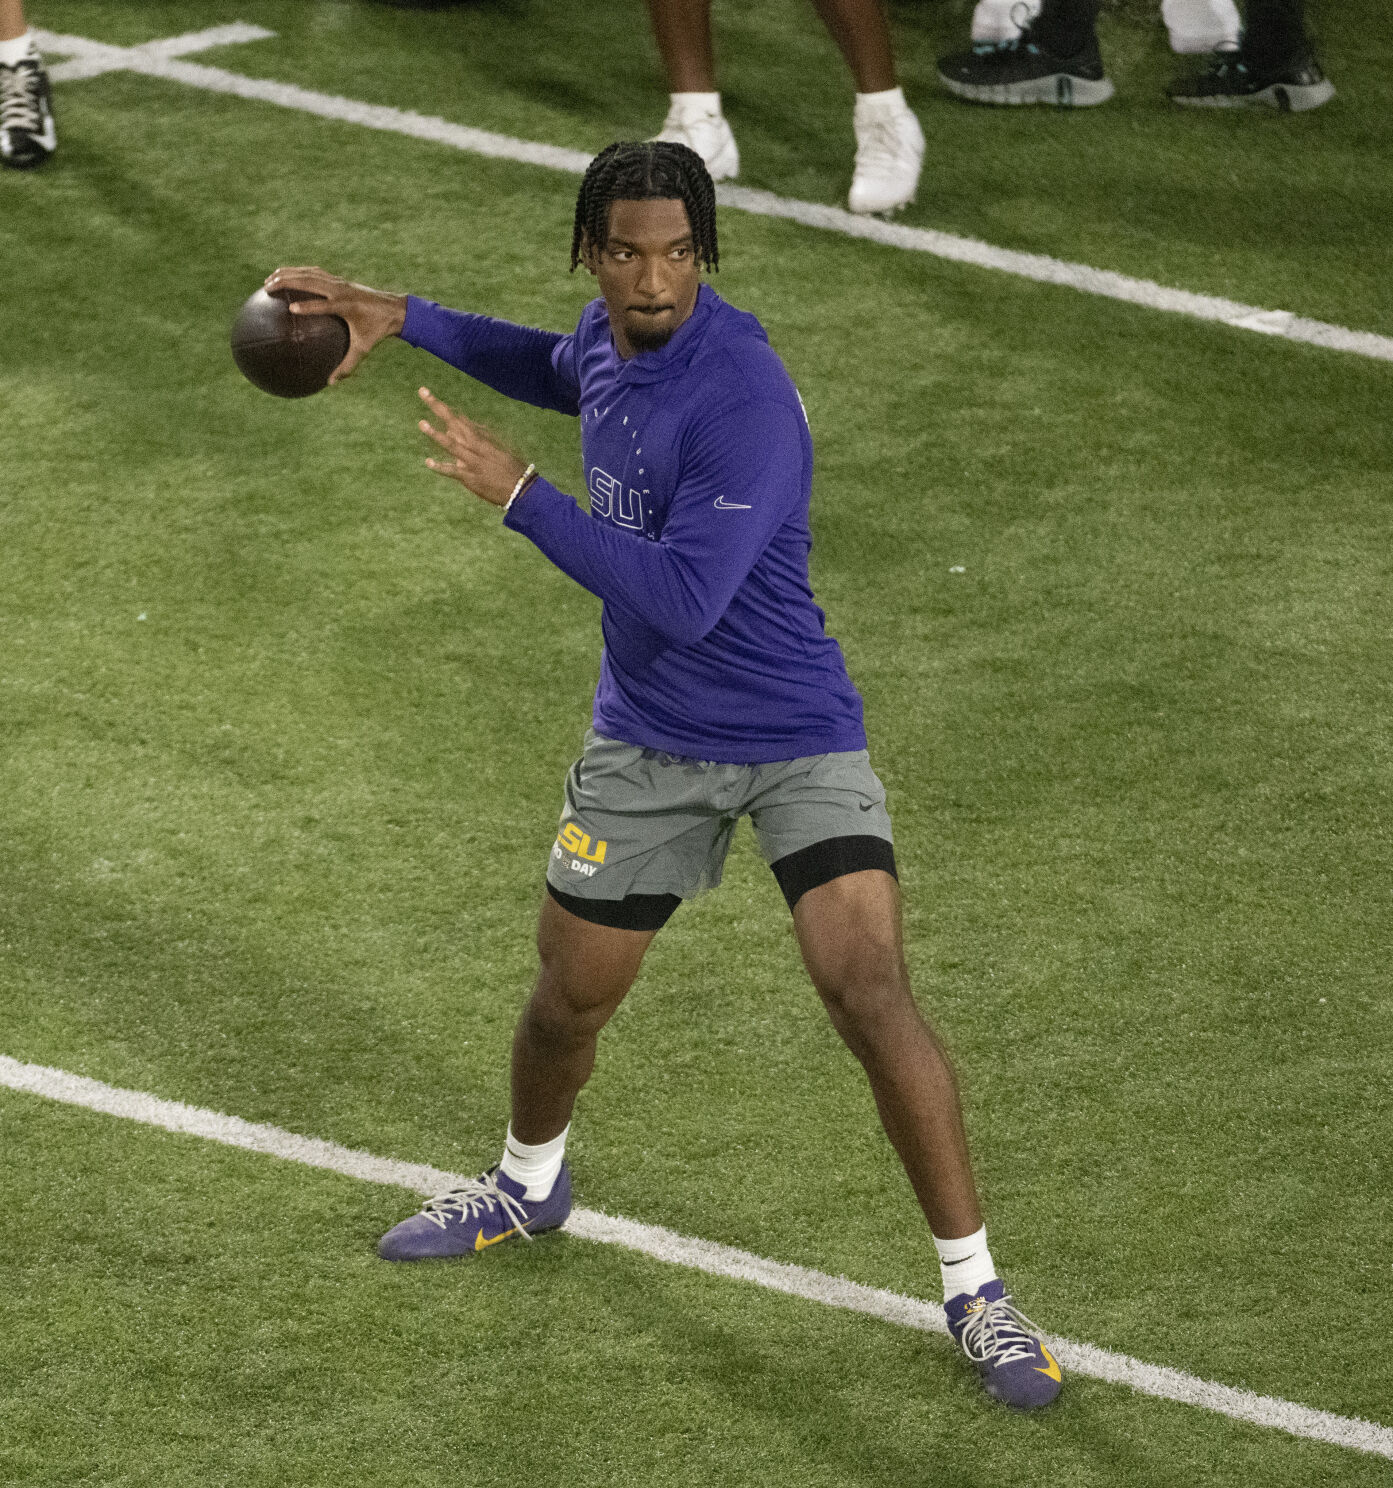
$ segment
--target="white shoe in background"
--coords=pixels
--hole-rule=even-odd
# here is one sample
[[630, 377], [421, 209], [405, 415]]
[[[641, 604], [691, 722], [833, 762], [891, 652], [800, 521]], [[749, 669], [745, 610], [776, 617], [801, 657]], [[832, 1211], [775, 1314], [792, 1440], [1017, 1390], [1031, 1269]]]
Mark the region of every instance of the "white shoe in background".
[[858, 95], [853, 121], [857, 145], [854, 174], [848, 202], [851, 212], [865, 214], [890, 212], [915, 200], [926, 145], [918, 119], [904, 101], [902, 90], [897, 88], [881, 94]]
[[739, 170], [739, 152], [732, 132], [722, 113], [719, 93], [671, 94], [670, 109], [656, 140], [684, 144], [702, 157], [713, 180], [718, 181], [737, 178]]

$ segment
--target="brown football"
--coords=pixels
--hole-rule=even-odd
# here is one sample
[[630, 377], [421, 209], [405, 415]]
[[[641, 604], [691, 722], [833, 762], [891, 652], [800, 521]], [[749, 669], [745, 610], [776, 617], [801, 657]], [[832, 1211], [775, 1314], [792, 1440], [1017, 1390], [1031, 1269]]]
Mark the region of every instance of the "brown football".
[[231, 349], [237, 367], [248, 380], [266, 393], [285, 398], [301, 398], [320, 391], [348, 351], [350, 337], [347, 322], [335, 315], [293, 315], [288, 308], [288, 301], [323, 298], [308, 291], [286, 288], [271, 293], [259, 288], [241, 307], [231, 329]]

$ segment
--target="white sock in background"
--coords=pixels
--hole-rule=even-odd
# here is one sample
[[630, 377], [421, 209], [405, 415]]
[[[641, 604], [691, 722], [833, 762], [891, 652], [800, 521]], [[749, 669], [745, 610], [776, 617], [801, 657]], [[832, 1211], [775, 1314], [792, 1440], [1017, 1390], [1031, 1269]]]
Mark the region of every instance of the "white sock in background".
[[855, 98], [855, 110], [859, 114], [869, 110], [880, 110], [897, 113], [905, 111], [908, 107], [902, 87], [898, 86], [892, 89], [871, 93], [856, 93]]
[[975, 44], [985, 43], [996, 44], [1008, 42], [1022, 34], [1021, 21], [1030, 22], [1041, 10], [1041, 0], [978, 0], [973, 13], [971, 25], [971, 41]]
[[31, 56], [37, 56], [37, 48], [34, 43], [32, 31], [28, 31], [14, 40], [0, 41], [0, 65], [13, 66]]
[[1162, 15], [1169, 33], [1172, 50], [1179, 54], [1200, 54], [1238, 45], [1242, 28], [1241, 18], [1233, 0], [1162, 0]]
[[540, 1201], [549, 1196], [561, 1169], [569, 1125], [557, 1137], [546, 1143], [531, 1145], [520, 1142], [513, 1134], [509, 1125], [500, 1170], [515, 1182], [525, 1185], [527, 1201]]
[[974, 1295], [984, 1285], [998, 1276], [987, 1244], [986, 1229], [984, 1225], [976, 1232], [964, 1237], [945, 1240], [934, 1237], [934, 1243], [939, 1255], [945, 1302], [961, 1294]]
[[670, 117], [675, 113], [685, 117], [721, 114], [721, 93], [717, 92], [679, 92], [670, 94]]

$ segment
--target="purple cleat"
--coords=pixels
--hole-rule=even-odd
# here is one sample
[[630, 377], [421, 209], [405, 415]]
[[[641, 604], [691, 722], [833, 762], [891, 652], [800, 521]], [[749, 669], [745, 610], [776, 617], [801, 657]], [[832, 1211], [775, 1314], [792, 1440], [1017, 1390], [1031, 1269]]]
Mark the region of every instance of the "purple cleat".
[[520, 1236], [529, 1240], [537, 1233], [561, 1227], [571, 1211], [571, 1180], [568, 1166], [564, 1163], [549, 1195], [544, 1200], [526, 1201], [524, 1187], [494, 1167], [460, 1188], [428, 1200], [420, 1212], [392, 1228], [378, 1243], [378, 1255], [392, 1262], [450, 1258], [481, 1251], [501, 1241]]
[[951, 1333], [980, 1372], [987, 1394], [1018, 1411], [1033, 1409], [1053, 1403], [1061, 1391], [1062, 1377], [1059, 1365], [1041, 1339], [1037, 1328], [1013, 1305], [1002, 1281], [994, 1278], [973, 1295], [959, 1294], [944, 1305]]

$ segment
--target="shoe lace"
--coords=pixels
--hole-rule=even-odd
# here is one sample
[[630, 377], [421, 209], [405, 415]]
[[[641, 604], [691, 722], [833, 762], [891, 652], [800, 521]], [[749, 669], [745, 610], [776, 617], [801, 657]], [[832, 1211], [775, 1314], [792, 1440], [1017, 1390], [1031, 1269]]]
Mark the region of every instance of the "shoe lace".
[[42, 127], [38, 64], [29, 58], [12, 65], [0, 64], [0, 129], [12, 129], [38, 134]]
[[989, 1303], [969, 1318], [961, 1333], [961, 1342], [967, 1357], [976, 1363], [990, 1363], [998, 1367], [1031, 1356], [1034, 1341], [1040, 1337], [1039, 1331], [1033, 1323], [1010, 1302], [1009, 1295]]
[[858, 137], [855, 164], [856, 169], [869, 169], [873, 171], [897, 163], [901, 155], [900, 136], [894, 118], [873, 118], [863, 122], [857, 132]]
[[423, 1207], [422, 1214], [443, 1231], [451, 1218], [461, 1222], [485, 1211], [492, 1212], [496, 1204], [500, 1213], [510, 1220], [529, 1242], [534, 1237], [525, 1229], [530, 1217], [520, 1201], [497, 1186], [496, 1171], [491, 1169], [478, 1178], [467, 1180], [462, 1187], [431, 1198]]

